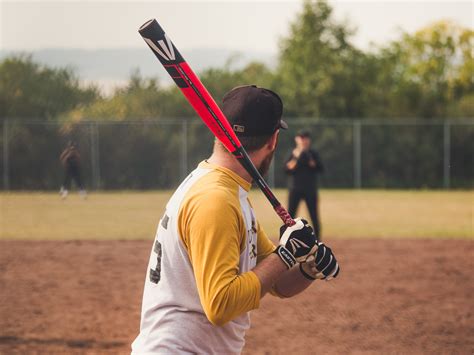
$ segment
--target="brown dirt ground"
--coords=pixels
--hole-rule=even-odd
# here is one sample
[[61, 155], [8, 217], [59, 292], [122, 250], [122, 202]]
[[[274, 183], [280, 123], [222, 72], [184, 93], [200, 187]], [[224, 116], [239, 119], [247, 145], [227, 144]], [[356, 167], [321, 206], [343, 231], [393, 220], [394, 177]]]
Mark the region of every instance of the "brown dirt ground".
[[[252, 328], [248, 333], [244, 354], [315, 353], [320, 354], [379, 353], [474, 354], [474, 275], [473, 271], [474, 241], [458, 240], [337, 240], [330, 243], [338, 256], [342, 269], [340, 278], [328, 283], [318, 281], [302, 294], [284, 301], [267, 295], [260, 308], [252, 313]], [[129, 353], [130, 344], [138, 332], [142, 289], [151, 241], [73, 242], [48, 242], [2, 241], [0, 247], [0, 353], [8, 354], [21, 353], [114, 354]]]

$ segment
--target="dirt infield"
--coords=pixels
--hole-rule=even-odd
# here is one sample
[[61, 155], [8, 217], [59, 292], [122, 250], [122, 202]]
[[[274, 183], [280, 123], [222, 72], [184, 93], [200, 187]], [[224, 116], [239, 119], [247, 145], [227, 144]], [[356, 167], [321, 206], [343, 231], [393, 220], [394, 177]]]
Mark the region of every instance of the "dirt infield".
[[[329, 283], [317, 282], [307, 291], [293, 299], [281, 300], [266, 295], [259, 310], [252, 312], [252, 327], [248, 334], [244, 354], [314, 353], [325, 354], [369, 353], [445, 353], [474, 354], [474, 272], [473, 268], [474, 242], [467, 240], [424, 240], [410, 241], [383, 240], [344, 241], [338, 240], [330, 243], [338, 256], [342, 267], [341, 278]], [[70, 354], [129, 353], [130, 344], [138, 332], [142, 289], [151, 241], [73, 242], [46, 242], [2, 241], [0, 245], [0, 353], [66, 353]]]

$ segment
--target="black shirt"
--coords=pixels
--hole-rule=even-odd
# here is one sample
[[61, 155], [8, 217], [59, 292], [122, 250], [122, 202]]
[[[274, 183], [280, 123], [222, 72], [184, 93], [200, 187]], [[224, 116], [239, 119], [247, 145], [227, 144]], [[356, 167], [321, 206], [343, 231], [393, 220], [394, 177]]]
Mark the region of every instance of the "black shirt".
[[[288, 188], [290, 189], [307, 192], [317, 190], [317, 174], [322, 173], [324, 168], [318, 152], [312, 149], [310, 149], [302, 152], [297, 160], [296, 166], [293, 170], [289, 170], [286, 165], [293, 157], [293, 153], [290, 154], [285, 164], [285, 170], [289, 175]], [[309, 164], [310, 159], [314, 160], [316, 163], [316, 167], [311, 167]]]

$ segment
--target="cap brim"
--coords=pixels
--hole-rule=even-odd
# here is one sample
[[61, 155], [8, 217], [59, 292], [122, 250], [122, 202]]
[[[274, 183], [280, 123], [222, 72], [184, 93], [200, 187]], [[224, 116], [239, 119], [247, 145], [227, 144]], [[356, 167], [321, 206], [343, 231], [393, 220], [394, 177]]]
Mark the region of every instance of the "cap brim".
[[279, 127], [282, 129], [288, 129], [288, 125], [285, 121], [281, 120], [280, 119], [280, 123]]

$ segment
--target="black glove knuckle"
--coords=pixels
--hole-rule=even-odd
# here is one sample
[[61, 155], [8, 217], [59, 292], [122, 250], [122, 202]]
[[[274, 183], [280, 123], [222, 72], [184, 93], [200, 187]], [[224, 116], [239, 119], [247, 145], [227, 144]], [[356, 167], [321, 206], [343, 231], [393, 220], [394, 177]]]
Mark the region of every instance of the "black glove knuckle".
[[338, 266], [337, 262], [335, 258], [331, 258], [331, 260], [327, 267], [326, 268], [323, 272], [324, 275], [328, 276], [332, 274], [337, 266]]

